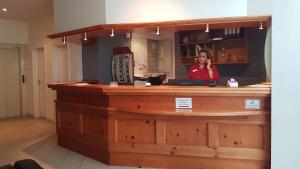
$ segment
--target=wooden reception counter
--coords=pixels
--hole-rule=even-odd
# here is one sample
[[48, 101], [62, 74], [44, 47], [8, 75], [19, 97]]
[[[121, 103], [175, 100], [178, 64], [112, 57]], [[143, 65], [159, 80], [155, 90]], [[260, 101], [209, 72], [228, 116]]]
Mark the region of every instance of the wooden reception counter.
[[[119, 165], [141, 167], [189, 169], [263, 169], [270, 168], [270, 106], [271, 88], [267, 85], [248, 87], [234, 88], [216, 87], [212, 88], [204, 87], [184, 87], [174, 86], [140, 87], [127, 86], [111, 87], [103, 85], [79, 83], [77, 84], [61, 84], [49, 85], [49, 87], [57, 91], [56, 112], [58, 141], [60, 145], [83, 154], [110, 165]], [[191, 108], [176, 108], [176, 104], [188, 104]], [[191, 101], [187, 103], [179, 103], [181, 98], [186, 98]]]

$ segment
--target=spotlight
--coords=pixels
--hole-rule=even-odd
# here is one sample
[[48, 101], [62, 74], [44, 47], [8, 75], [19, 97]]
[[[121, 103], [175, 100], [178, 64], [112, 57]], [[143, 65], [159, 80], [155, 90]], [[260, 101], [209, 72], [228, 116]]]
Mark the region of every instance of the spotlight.
[[156, 30], [156, 35], [160, 35], [160, 27], [158, 26]]
[[261, 20], [259, 30], [263, 30], [264, 29], [262, 21]]
[[66, 44], [67, 40], [66, 36], [63, 36], [63, 44]]
[[113, 37], [114, 37], [114, 29], [112, 27], [110, 36]]
[[84, 35], [84, 39], [82, 40], [87, 41], [87, 33], [85, 31]]
[[206, 28], [205, 32], [209, 32], [209, 24], [206, 24]]
[[7, 8], [2, 8], [3, 13], [4, 12], [7, 12], [8, 11]]

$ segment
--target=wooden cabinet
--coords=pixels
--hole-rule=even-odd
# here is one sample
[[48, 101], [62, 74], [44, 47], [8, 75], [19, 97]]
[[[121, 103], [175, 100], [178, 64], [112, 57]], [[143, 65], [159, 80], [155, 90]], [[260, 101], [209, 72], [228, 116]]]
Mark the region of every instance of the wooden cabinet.
[[249, 60], [247, 52], [247, 28], [227, 28], [225, 29], [220, 29], [212, 30], [208, 33], [199, 30], [197, 31], [183, 31], [179, 32], [179, 60], [180, 64], [189, 65], [194, 63], [198, 61], [197, 55], [200, 50], [207, 50], [209, 54], [209, 58], [211, 59], [214, 64], [245, 64], [249, 63]]
[[[111, 87], [100, 85], [93, 85], [79, 86], [75, 84], [65, 85], [59, 84], [51, 88], [58, 90], [56, 103], [58, 144], [62, 146], [110, 165], [124, 166], [166, 168], [211, 169], [270, 169], [270, 121], [271, 101], [270, 88], [239, 88], [235, 89], [219, 87], [210, 90], [211, 88], [164, 86], [148, 88], [137, 88], [130, 86]], [[176, 109], [175, 99], [181, 97], [188, 97], [192, 99], [192, 109]], [[260, 100], [260, 109], [247, 109], [244, 101], [248, 99]]]

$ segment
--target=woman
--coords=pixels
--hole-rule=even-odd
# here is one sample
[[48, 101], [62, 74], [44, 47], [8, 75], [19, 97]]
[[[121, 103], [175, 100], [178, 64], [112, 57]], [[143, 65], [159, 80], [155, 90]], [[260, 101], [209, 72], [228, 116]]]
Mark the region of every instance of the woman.
[[220, 79], [218, 71], [215, 65], [212, 64], [210, 59], [208, 59], [208, 52], [205, 50], [200, 50], [199, 53], [198, 59], [198, 63], [192, 65], [188, 73], [188, 75], [189, 79], [194, 80], [204, 80], [207, 85], [208, 85], [210, 81], [219, 82]]

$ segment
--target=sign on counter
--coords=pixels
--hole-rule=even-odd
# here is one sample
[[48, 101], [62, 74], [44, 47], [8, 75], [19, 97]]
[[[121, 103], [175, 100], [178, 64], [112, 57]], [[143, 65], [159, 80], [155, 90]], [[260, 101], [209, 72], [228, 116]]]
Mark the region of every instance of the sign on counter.
[[261, 108], [260, 105], [260, 100], [256, 99], [246, 99], [245, 102], [245, 109], [260, 109]]
[[192, 98], [176, 98], [176, 109], [181, 108], [192, 108]]

